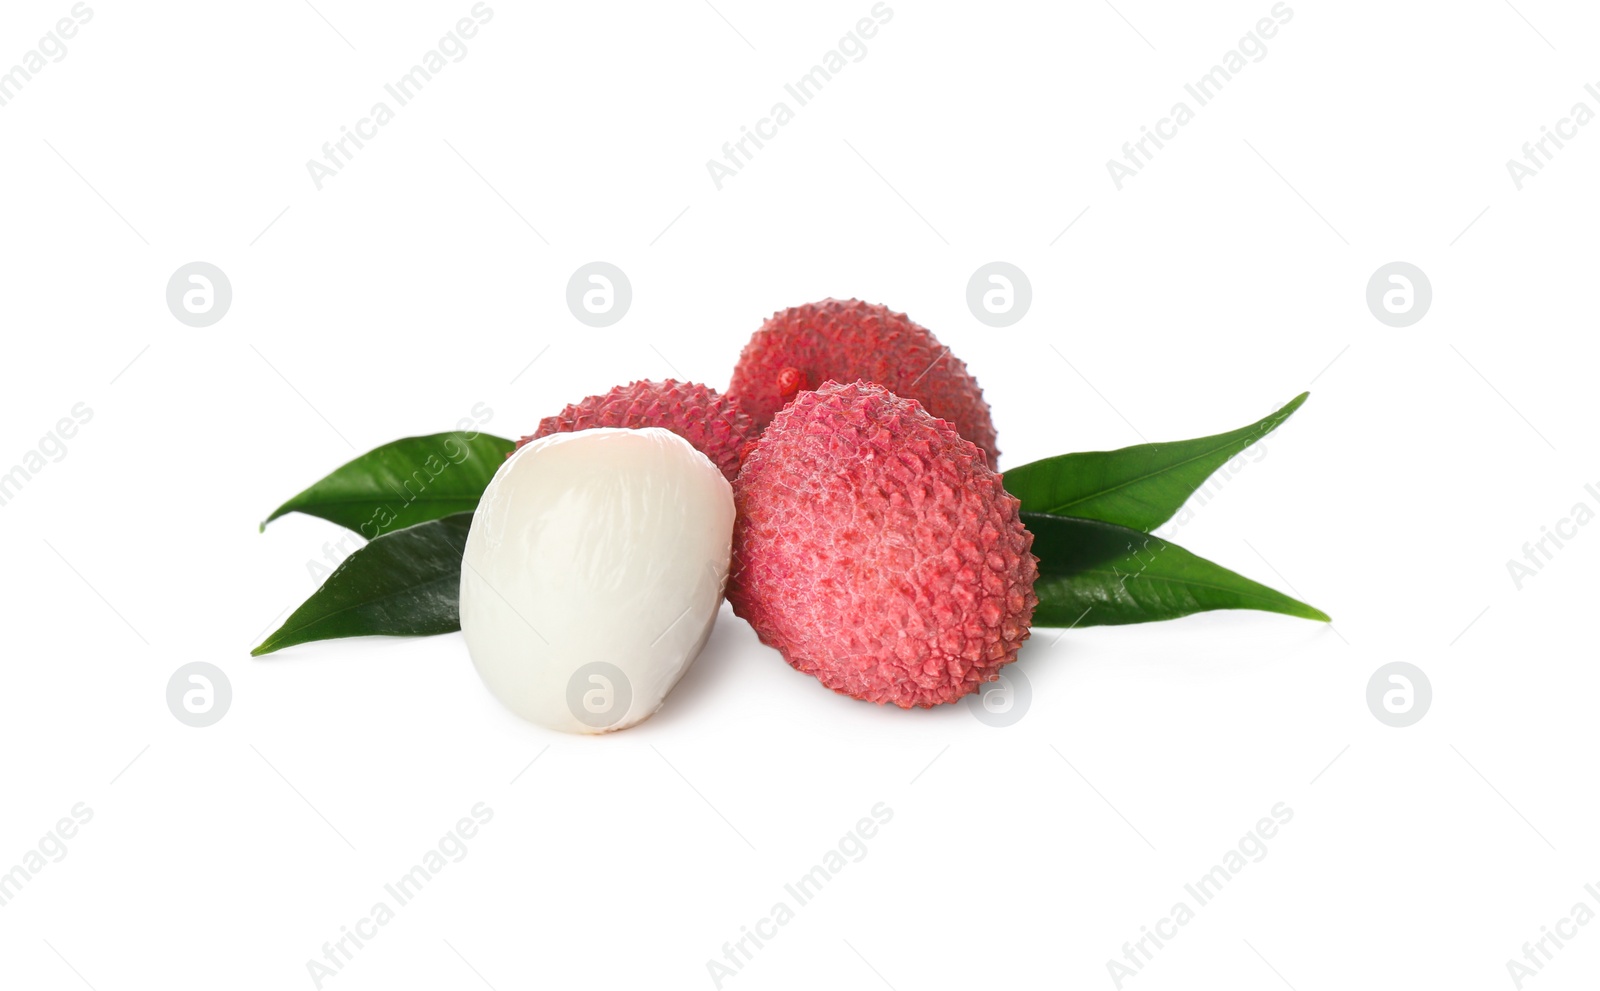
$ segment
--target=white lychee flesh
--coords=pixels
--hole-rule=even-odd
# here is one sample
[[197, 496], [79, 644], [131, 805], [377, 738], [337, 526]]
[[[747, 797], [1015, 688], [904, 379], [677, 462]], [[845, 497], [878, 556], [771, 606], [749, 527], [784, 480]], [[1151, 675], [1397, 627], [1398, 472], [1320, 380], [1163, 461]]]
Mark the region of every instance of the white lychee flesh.
[[734, 507], [730, 485], [713, 463], [682, 438], [664, 429], [596, 429], [550, 435], [521, 447], [499, 469], [480, 500], [464, 551], [459, 603], [461, 624], [473, 664], [493, 694], [517, 715], [547, 728], [574, 733], [599, 733], [628, 728], [654, 713], [704, 646], [719, 611], [730, 560]]

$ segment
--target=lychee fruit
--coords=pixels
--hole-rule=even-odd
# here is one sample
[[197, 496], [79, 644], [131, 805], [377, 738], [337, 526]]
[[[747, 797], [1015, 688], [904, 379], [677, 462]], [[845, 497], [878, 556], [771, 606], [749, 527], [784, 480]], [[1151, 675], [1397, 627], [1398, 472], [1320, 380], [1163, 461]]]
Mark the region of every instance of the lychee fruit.
[[663, 428], [682, 437], [711, 460], [731, 483], [737, 473], [745, 449], [760, 433], [740, 403], [705, 386], [668, 379], [664, 381], [636, 381], [565, 407], [559, 414], [542, 419], [535, 433], [518, 440], [517, 448], [550, 434], [598, 428]]
[[1016, 658], [1038, 601], [1033, 588], [1038, 572], [1032, 537], [1020, 521], [1020, 500], [1008, 494], [976, 445], [913, 400], [898, 397], [878, 384], [828, 382], [815, 391], [802, 392], [778, 414], [748, 454], [734, 485], [736, 517], [728, 597], [736, 614], [748, 620], [763, 642], [778, 649], [791, 666], [852, 697], [909, 708], [956, 701], [997, 677], [999, 669]]
[[992, 467], [998, 464], [997, 439], [989, 407], [975, 378], [928, 330], [889, 308], [856, 300], [831, 299], [779, 311], [766, 321], [744, 348], [726, 393], [740, 401], [761, 429], [800, 392], [813, 389], [830, 380], [847, 382], [859, 379], [878, 384], [902, 397], [915, 400], [934, 416], [950, 421], [959, 433], [983, 451]]
[[473, 664], [495, 697], [523, 718], [566, 733], [601, 733], [626, 728], [655, 713], [706, 643], [719, 612], [730, 558], [734, 509], [730, 484], [705, 455], [667, 429], [599, 429], [551, 435], [522, 447], [500, 465], [475, 511], [463, 555], [458, 599], [461, 625]]

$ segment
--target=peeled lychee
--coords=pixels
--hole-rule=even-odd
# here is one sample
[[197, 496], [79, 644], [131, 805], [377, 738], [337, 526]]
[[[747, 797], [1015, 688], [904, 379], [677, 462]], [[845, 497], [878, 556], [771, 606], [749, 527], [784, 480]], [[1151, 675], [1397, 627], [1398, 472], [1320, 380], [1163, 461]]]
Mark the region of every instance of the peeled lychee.
[[662, 429], [600, 429], [548, 436], [520, 448], [498, 468], [474, 514], [463, 555], [459, 594], [460, 620], [472, 662], [493, 694], [517, 715], [549, 728], [574, 733], [600, 733], [626, 728], [654, 714], [706, 643], [720, 608], [729, 561], [734, 511], [730, 486], [709, 459], [682, 438]]
[[753, 421], [738, 402], [703, 385], [669, 380], [658, 382], [641, 380], [617, 387], [600, 396], [590, 396], [541, 421], [536, 432], [519, 440], [518, 447], [551, 434], [598, 428], [664, 428], [684, 438], [716, 465], [730, 482], [737, 473], [743, 451], [760, 433]]
[[800, 392], [815, 389], [828, 380], [873, 382], [904, 398], [916, 400], [932, 415], [952, 422], [959, 434], [982, 449], [992, 467], [998, 464], [997, 440], [989, 407], [975, 378], [928, 330], [889, 308], [856, 300], [830, 299], [777, 312], [758, 329], [742, 352], [726, 394], [740, 401], [760, 429]]
[[828, 384], [800, 395], [777, 415], [748, 454], [734, 485], [736, 519], [728, 597], [736, 614], [748, 620], [763, 642], [778, 649], [793, 667], [854, 698], [909, 707], [951, 702], [977, 690], [1017, 656], [1038, 601], [1032, 589], [1038, 573], [1031, 535], [1020, 522], [1020, 501], [1008, 493], [978, 447], [917, 404], [872, 383]]

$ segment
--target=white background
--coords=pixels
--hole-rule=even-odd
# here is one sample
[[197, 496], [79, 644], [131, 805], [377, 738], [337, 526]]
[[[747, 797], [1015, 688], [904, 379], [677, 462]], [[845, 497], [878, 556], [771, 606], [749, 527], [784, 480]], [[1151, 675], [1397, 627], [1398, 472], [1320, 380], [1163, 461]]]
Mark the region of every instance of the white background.
[[[1106, 967], [1279, 801], [1294, 818], [1125, 988], [1513, 988], [1506, 965], [1600, 881], [1594, 786], [1594, 580], [1600, 528], [1587, 527], [1518, 591], [1505, 566], [1600, 483], [1593, 436], [1595, 183], [1600, 126], [1588, 126], [1519, 192], [1504, 165], [1600, 81], [1594, 7], [1546, 0], [1422, 4], [1310, 3], [1120, 192], [1105, 168], [1271, 9], [1270, 2], [940, 5], [891, 0], [893, 20], [719, 192], [705, 168], [871, 10], [867, 0], [770, 6], [742, 0], [528, 7], [503, 1], [468, 49], [319, 192], [305, 168], [471, 9], [471, 3], [93, 4], [93, 21], [1, 111], [0, 267], [6, 310], [0, 468], [18, 462], [79, 401], [94, 418], [0, 513], [7, 652], [0, 692], [0, 870], [10, 868], [78, 801], [95, 817], [0, 914], [0, 984], [21, 988], [312, 988], [306, 967], [479, 801], [495, 818], [326, 988], [715, 987], [707, 967], [880, 801], [893, 821], [724, 988], [1114, 987]], [[1032, 705], [1014, 727], [986, 727], [964, 704], [911, 713], [853, 702], [792, 671], [726, 609], [708, 648], [657, 718], [606, 739], [562, 737], [515, 720], [477, 681], [460, 637], [323, 643], [252, 661], [247, 649], [316, 586], [306, 567], [341, 530], [302, 516], [255, 531], [270, 508], [357, 453], [404, 435], [449, 429], [479, 401], [495, 411], [487, 430], [514, 438], [566, 403], [632, 378], [677, 375], [724, 387], [740, 346], [772, 310], [832, 295], [885, 302], [932, 328], [977, 375], [993, 405], [1005, 467], [1055, 453], [1195, 436], [1247, 424], [1309, 386], [1312, 400], [1173, 537], [1191, 549], [1325, 608], [1335, 626], [1237, 611], [1142, 627], [1036, 631], [1020, 658]], [[164, 704], [168, 676], [192, 660], [219, 664], [233, 681], [233, 709], [209, 729], [182, 726]], [[596, 258], [628, 272], [635, 302], [614, 328], [587, 329], [565, 309], [567, 277]], [[1035, 301], [1015, 327], [989, 329], [965, 309], [967, 277], [997, 258], [1029, 273]], [[1433, 708], [1415, 727], [1391, 729], [1367, 711], [1365, 685], [1377, 666], [1399, 659], [1428, 672]], [[179, 324], [163, 302], [169, 275], [201, 259], [232, 277], [232, 311], [206, 330]], [[1399, 259], [1431, 276], [1433, 309], [1411, 328], [1385, 327], [1365, 307], [1368, 276]], [[0, 7], [0, 67], [22, 57], [72, 5], [18, 0]], [[1589, 924], [1524, 987], [1589, 988], [1600, 971], [1600, 925]]]

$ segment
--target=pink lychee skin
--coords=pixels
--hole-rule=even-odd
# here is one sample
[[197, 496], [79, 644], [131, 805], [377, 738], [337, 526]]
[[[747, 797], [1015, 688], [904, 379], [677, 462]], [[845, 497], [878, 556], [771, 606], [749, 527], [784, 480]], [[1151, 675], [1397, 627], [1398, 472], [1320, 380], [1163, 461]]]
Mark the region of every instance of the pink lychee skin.
[[662, 427], [684, 438], [713, 462], [731, 483], [738, 472], [743, 453], [759, 434], [753, 420], [738, 402], [703, 385], [667, 380], [658, 382], [641, 380], [611, 389], [605, 395], [588, 397], [541, 421], [536, 432], [517, 441], [517, 448], [549, 434], [603, 427], [639, 429], [649, 427]]
[[854, 698], [906, 708], [953, 702], [979, 689], [1017, 656], [1038, 601], [1033, 589], [1038, 572], [1030, 535], [1020, 520], [1020, 502], [1006, 491], [978, 448], [918, 404], [871, 383], [829, 384], [802, 394], [778, 414], [748, 454], [733, 487], [737, 511], [728, 597], [736, 614], [748, 620], [763, 642], [778, 649], [793, 667]]
[[798, 392], [813, 389], [830, 380], [875, 382], [902, 397], [919, 401], [934, 416], [949, 420], [961, 435], [983, 450], [991, 466], [998, 465], [997, 439], [989, 407], [975, 378], [928, 330], [889, 308], [856, 300], [826, 300], [778, 311], [761, 326], [744, 348], [726, 393], [740, 401], [762, 429]]

